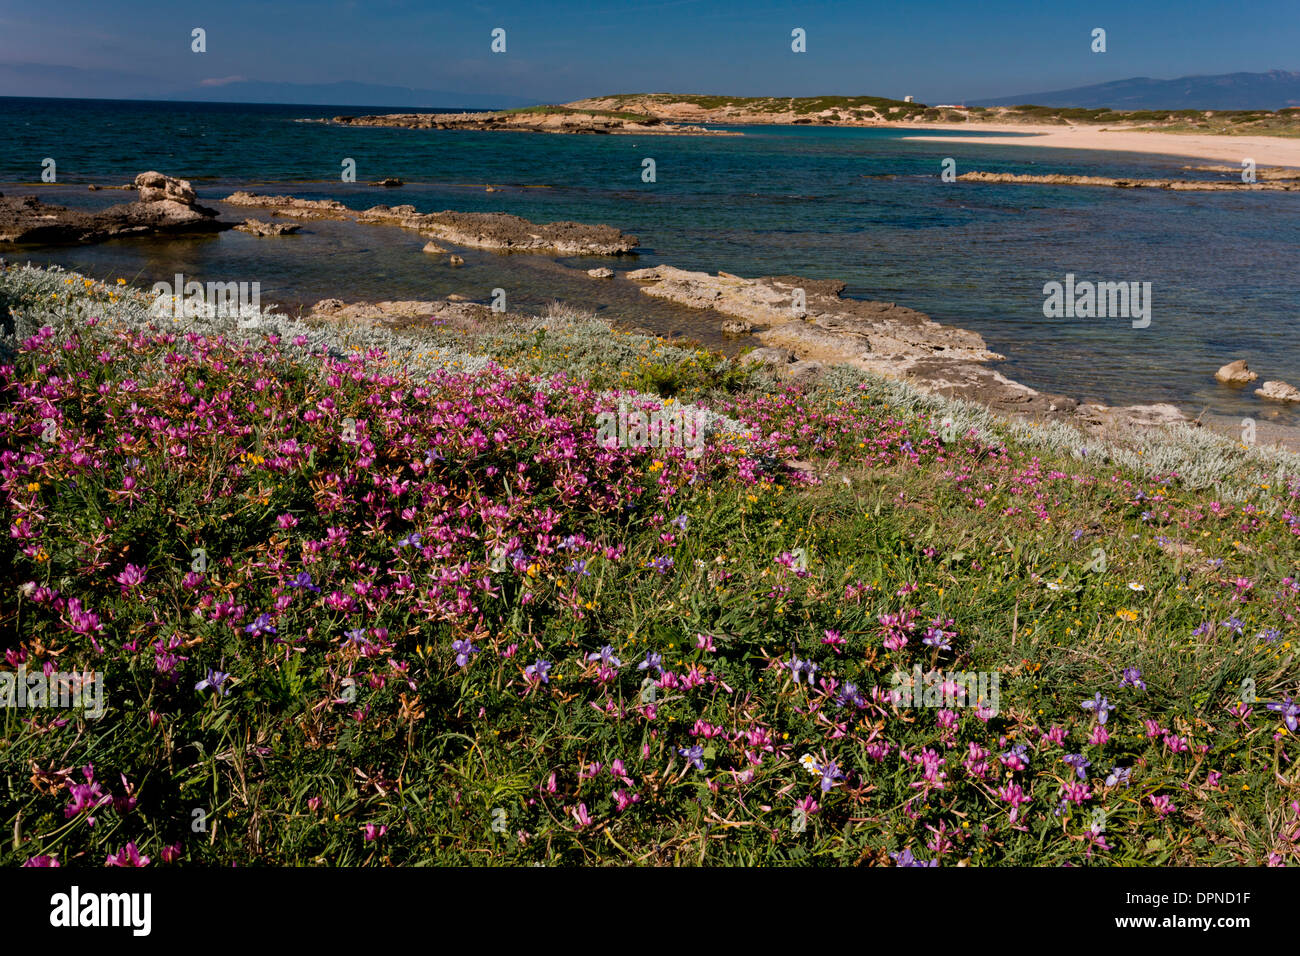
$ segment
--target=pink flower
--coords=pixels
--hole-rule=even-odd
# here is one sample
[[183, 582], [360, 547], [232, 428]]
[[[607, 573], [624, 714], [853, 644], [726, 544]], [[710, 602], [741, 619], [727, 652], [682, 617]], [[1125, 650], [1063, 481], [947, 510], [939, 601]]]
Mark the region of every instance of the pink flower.
[[122, 850], [116, 854], [109, 853], [106, 860], [106, 866], [127, 867], [141, 867], [146, 866], [151, 862], [149, 857], [141, 856], [133, 842], [128, 842]]
[[1168, 796], [1160, 795], [1151, 795], [1149, 799], [1153, 807], [1162, 818], [1172, 813], [1176, 809]]
[[119, 584], [123, 595], [133, 588], [143, 584], [146, 578], [147, 568], [128, 563], [123, 571], [117, 575], [116, 580]]

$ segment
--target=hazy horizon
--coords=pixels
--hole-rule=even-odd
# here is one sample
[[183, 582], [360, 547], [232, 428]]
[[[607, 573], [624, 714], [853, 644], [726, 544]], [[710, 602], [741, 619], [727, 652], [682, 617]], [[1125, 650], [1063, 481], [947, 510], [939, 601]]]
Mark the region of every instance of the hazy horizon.
[[[1289, 3], [1271, 0], [1251, 6], [1251, 17], [1222, 18], [1205, 2], [1097, 3], [1083, 13], [1001, 1], [979, 6], [939, 0], [920, 10], [902, 5], [870, 10], [836, 0], [808, 5], [758, 0], [737, 14], [714, 0], [673, 0], [636, 6], [565, 1], [543, 7], [513, 2], [441, 9], [408, 0], [388, 0], [363, 7], [355, 2], [290, 2], [271, 8], [239, 0], [221, 7], [134, 0], [109, 5], [74, 0], [59, 7], [0, 12], [0, 96], [216, 101], [222, 88], [301, 86], [305, 89], [342, 83], [458, 98], [454, 105], [549, 103], [622, 92], [689, 92], [742, 96], [876, 95], [937, 103], [973, 101], [1146, 77], [1163, 78], [1291, 69], [1300, 43], [1300, 20]], [[1106, 30], [1106, 52], [1093, 52], [1091, 34], [1096, 27]], [[806, 52], [791, 50], [794, 29], [804, 30]], [[496, 29], [505, 30], [503, 53], [490, 49]], [[192, 50], [194, 29], [204, 30], [204, 52]], [[282, 102], [273, 95], [230, 102]]]

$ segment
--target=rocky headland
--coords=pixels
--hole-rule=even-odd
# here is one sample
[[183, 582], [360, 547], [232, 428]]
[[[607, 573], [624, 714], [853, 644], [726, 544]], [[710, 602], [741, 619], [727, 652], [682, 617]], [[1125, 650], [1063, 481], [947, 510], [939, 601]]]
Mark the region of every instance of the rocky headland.
[[552, 107], [552, 108], [457, 114], [439, 113], [408, 113], [356, 116], [336, 116], [330, 121], [336, 125], [448, 130], [508, 131], [569, 134], [614, 135], [642, 134], [665, 135], [741, 135], [740, 133], [707, 129], [701, 126], [676, 124], [651, 116], [642, 116], [605, 111]]

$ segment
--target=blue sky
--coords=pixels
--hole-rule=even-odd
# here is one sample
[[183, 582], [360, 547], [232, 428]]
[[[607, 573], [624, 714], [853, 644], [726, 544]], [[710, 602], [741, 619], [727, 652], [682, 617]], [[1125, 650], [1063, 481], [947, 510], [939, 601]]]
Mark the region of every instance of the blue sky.
[[[1300, 69], [1300, 1], [1273, 0], [1239, 3], [1156, 0], [1116, 2], [941, 0], [902, 3], [663, 0], [604, 2], [435, 3], [400, 0], [337, 2], [214, 0], [68, 0], [28, 3], [0, 0], [0, 95], [134, 96], [142, 89], [158, 94], [238, 79], [301, 83], [356, 82], [559, 101], [603, 93], [653, 91], [725, 93], [739, 95], [871, 94], [950, 102], [1057, 89], [1138, 76], [1169, 78], [1191, 74]], [[789, 33], [798, 26], [807, 32], [807, 53], [792, 53]], [[207, 53], [190, 52], [191, 28], [207, 30]], [[1092, 28], [1107, 29], [1107, 53], [1090, 52]], [[490, 31], [506, 29], [507, 53], [490, 53]]]

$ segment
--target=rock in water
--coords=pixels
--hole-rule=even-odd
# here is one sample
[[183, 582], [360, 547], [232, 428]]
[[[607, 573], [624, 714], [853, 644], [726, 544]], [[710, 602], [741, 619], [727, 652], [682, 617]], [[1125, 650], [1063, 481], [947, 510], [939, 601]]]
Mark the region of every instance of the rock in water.
[[437, 254], [447, 253], [448, 250], [434, 242], [431, 241], [426, 243], [422, 250], [424, 253]]
[[1215, 379], [1224, 384], [1245, 384], [1255, 381], [1258, 377], [1257, 373], [1250, 370], [1245, 360], [1236, 360], [1221, 367], [1215, 374]]
[[600, 267], [587, 270], [587, 275], [593, 278], [604, 279], [613, 278], [614, 274], [613, 270], [605, 267]]
[[242, 223], [234, 227], [236, 230], [260, 237], [268, 237], [292, 234], [298, 231], [302, 226], [297, 223], [270, 223], [252, 219], [247, 219]]
[[147, 203], [169, 200], [186, 205], [192, 205], [196, 200], [196, 194], [190, 182], [167, 176], [157, 171], [148, 171], [137, 175], [134, 186], [139, 189], [140, 202]]
[[1292, 403], [1300, 403], [1300, 389], [1279, 380], [1265, 382], [1262, 387], [1256, 390], [1255, 394], [1264, 399], [1281, 402]]
[[137, 176], [134, 188], [139, 189], [140, 201], [113, 206], [95, 214], [42, 203], [34, 196], [11, 199], [0, 198], [0, 242], [27, 244], [79, 244], [100, 242], [108, 239], [162, 233], [212, 232], [230, 228], [231, 224], [218, 221], [216, 211], [198, 205], [190, 183], [150, 170]]

